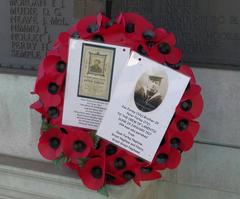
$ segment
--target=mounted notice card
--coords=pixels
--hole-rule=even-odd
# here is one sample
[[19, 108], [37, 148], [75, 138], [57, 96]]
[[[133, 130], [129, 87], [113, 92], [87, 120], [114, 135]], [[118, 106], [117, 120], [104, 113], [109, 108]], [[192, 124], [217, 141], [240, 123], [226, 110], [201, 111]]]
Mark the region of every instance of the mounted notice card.
[[151, 162], [174, 114], [176, 106], [177, 106], [189, 82], [190, 78], [169, 68], [140, 55], [134, 52], [131, 56], [127, 66], [123, 70], [110, 103], [97, 133], [98, 135], [148, 161]]
[[119, 75], [129, 59], [130, 54], [130, 50], [129, 48], [93, 42], [89, 42], [77, 39], [70, 39], [69, 52], [66, 81], [65, 92], [63, 116], [62, 122], [63, 124], [73, 126], [96, 130], [99, 126], [108, 104], [111, 98], [112, 92], [118, 79]]

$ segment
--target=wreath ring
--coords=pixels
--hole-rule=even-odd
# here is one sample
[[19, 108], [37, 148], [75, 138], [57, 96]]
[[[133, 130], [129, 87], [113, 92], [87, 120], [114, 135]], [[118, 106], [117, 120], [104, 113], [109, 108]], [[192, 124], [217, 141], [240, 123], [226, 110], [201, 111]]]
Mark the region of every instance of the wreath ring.
[[[122, 13], [114, 19], [110, 19], [101, 13], [96, 16], [89, 16], [82, 19], [66, 32], [61, 32], [55, 42], [52, 48], [40, 64], [37, 78], [33, 94], [37, 94], [40, 99], [30, 106], [42, 115], [42, 120], [41, 135], [39, 139], [38, 147], [39, 151], [43, 157], [49, 160], [53, 160], [55, 164], [63, 164], [64, 166], [76, 171], [81, 179], [84, 185], [93, 190], [101, 190], [106, 184], [117, 185], [122, 185], [132, 180], [138, 185], [143, 181], [158, 179], [162, 176], [159, 171], [176, 168], [180, 164], [182, 152], [188, 151], [192, 147], [194, 139], [198, 132], [200, 125], [195, 119], [199, 117], [203, 109], [203, 99], [201, 95], [201, 87], [197, 84], [193, 73], [190, 67], [182, 63], [182, 53], [176, 46], [176, 39], [173, 33], [168, 32], [163, 28], [154, 28], [154, 26], [142, 17], [134, 13]], [[62, 125], [61, 121], [62, 117], [64, 94], [64, 89], [68, 56], [69, 38], [89, 40], [130, 47], [132, 50], [136, 51], [142, 55], [154, 60], [190, 77], [190, 82], [180, 102], [177, 107], [174, 115], [163, 139], [152, 162], [149, 163], [135, 156], [105, 140], [101, 139], [92, 131], [85, 129]]]

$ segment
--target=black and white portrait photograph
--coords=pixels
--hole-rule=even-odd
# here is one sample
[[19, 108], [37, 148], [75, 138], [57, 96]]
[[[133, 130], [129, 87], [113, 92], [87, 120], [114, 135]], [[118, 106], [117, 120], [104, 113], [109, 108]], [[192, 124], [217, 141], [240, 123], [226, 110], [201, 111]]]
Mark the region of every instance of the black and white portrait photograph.
[[165, 96], [167, 89], [167, 79], [166, 75], [162, 72], [163, 73], [159, 72], [155, 74], [149, 74], [145, 73], [141, 76], [137, 82], [134, 93], [134, 101], [137, 108], [141, 111], [145, 112], [149, 112], [155, 110], [162, 102]]

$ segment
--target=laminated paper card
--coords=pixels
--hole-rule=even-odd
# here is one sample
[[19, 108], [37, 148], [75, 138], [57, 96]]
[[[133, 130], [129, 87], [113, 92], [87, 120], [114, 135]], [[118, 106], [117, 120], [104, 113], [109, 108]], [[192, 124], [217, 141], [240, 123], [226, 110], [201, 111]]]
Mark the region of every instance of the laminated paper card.
[[68, 62], [64, 102], [64, 106], [62, 123], [66, 125], [81, 127], [89, 129], [97, 130], [110, 100], [120, 73], [129, 60], [130, 53], [130, 49], [126, 47], [118, 46], [86, 41], [78, 39], [71, 39], [70, 41]]
[[176, 108], [189, 82], [190, 78], [180, 73], [175, 71], [168, 67], [160, 64], [140, 55], [133, 51], [126, 67], [124, 68], [120, 77], [113, 96], [102, 121], [97, 133], [98, 135], [107, 140], [150, 162], [151, 162], [172, 118]]

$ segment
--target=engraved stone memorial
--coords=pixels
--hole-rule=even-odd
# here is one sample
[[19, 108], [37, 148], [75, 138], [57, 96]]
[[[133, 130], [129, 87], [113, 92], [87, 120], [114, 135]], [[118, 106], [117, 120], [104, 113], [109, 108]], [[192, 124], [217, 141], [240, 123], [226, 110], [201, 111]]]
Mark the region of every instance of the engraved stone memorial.
[[113, 13], [116, 14], [122, 11], [137, 12], [152, 22], [155, 26], [164, 28], [171, 32], [175, 33], [177, 40], [177, 46], [183, 51], [184, 57], [184, 62], [189, 62], [192, 66], [215, 67], [223, 67], [227, 69], [239, 69], [240, 61], [240, 14], [239, 10], [240, 4], [240, 0], [178, 0], [180, 1], [172, 0], [113, 0]]
[[[209, 1], [205, 0], [182, 0], [178, 1], [172, 0], [114, 0], [112, 3], [112, 16], [118, 15], [122, 11], [126, 11], [137, 12], [153, 23], [157, 27], [162, 27], [176, 34], [177, 41], [177, 45], [184, 53], [183, 61], [197, 67], [212, 67], [210, 68], [222, 67], [228, 69], [239, 69], [240, 57], [240, 17], [239, 10], [240, 2], [237, 0], [213, 0]], [[0, 31], [1, 42], [0, 57], [0, 71], [16, 71], [35, 74], [40, 61], [51, 47], [58, 33], [66, 30], [79, 19], [87, 15], [94, 15], [100, 11], [104, 11], [105, 1], [99, 0], [2, 0], [0, 3], [0, 22], [1, 26]]]
[[84, 16], [97, 13], [101, 10], [102, 2], [97, 0], [23, 0], [0, 0], [0, 26], [1, 24], [0, 33], [1, 40], [0, 59], [0, 71], [16, 71], [20, 72], [25, 71], [36, 71], [41, 59], [45, 56], [46, 52], [51, 48], [54, 41], [59, 33], [65, 31], [80, 18]]

